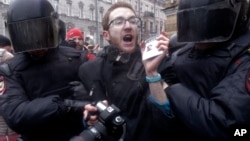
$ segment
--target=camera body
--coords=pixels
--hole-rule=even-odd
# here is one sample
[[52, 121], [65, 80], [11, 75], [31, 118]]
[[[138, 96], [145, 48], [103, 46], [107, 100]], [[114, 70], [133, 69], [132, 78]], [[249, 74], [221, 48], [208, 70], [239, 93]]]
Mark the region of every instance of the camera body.
[[97, 107], [98, 111], [97, 116], [98, 114], [98, 122], [97, 122], [92, 126], [90, 126], [85, 130], [81, 133], [81, 137], [83, 137], [84, 141], [108, 141], [110, 137], [111, 137], [118, 140], [122, 136], [125, 131], [124, 130], [125, 120], [119, 115], [120, 111], [115, 105], [106, 106], [101, 100], [94, 105]]

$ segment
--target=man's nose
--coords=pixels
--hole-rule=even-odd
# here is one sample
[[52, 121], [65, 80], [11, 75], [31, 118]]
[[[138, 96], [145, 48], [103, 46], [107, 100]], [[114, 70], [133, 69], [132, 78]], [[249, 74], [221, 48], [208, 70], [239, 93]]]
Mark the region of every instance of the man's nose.
[[131, 23], [130, 22], [126, 20], [124, 24], [124, 27], [131, 27]]
[[77, 38], [75, 40], [79, 41], [81, 39]]

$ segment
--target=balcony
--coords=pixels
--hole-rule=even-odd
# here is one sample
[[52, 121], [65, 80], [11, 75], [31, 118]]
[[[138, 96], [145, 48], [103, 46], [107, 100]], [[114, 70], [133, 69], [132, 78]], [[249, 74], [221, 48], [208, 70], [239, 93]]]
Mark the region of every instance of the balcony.
[[149, 11], [145, 11], [143, 16], [145, 17], [149, 17], [154, 18], [155, 17], [154, 13]]

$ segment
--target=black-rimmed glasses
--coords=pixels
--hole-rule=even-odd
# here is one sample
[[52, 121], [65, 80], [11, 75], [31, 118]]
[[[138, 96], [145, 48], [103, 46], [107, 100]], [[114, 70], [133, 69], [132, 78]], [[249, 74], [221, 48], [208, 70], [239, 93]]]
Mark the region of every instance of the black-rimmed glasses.
[[120, 17], [118, 18], [117, 18], [113, 20], [109, 23], [108, 27], [113, 26], [117, 27], [121, 27], [125, 25], [126, 21], [127, 21], [132, 25], [136, 26], [140, 26], [141, 23], [139, 18], [137, 17], [132, 17], [127, 19]]

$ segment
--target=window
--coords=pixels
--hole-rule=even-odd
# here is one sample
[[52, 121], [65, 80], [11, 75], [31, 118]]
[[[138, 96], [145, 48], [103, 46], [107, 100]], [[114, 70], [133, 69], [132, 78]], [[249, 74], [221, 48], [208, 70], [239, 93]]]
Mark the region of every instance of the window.
[[56, 12], [59, 12], [59, 0], [54, 0], [53, 5], [55, 9]]
[[160, 25], [160, 31], [163, 31], [163, 22], [161, 20]]
[[68, 16], [72, 16], [72, 1], [71, 0], [67, 0], [67, 14]]
[[110, 3], [113, 1], [111, 0], [103, 0]]
[[158, 17], [159, 17], [159, 10], [157, 9], [155, 9], [155, 16]]
[[10, 4], [11, 0], [3, 0], [3, 3], [8, 4]]
[[153, 22], [150, 22], [150, 32], [153, 32]]
[[147, 31], [147, 22], [145, 21], [143, 25], [143, 32]]
[[145, 5], [145, 11], [149, 11], [148, 5]]
[[141, 12], [143, 9], [143, 3], [141, 1], [140, 10]]
[[157, 32], [158, 30], [158, 26], [159, 22], [158, 21], [155, 25], [155, 30], [153, 31]]
[[90, 14], [90, 20], [95, 20], [95, 8], [93, 4], [90, 4], [89, 7], [90, 12], [91, 16]]
[[79, 4], [79, 16], [80, 18], [84, 18], [84, 11], [83, 13], [84, 9], [84, 5], [83, 2], [80, 1]]
[[101, 22], [103, 17], [104, 12], [104, 8], [102, 7], [101, 6], [99, 10], [100, 14], [100, 18], [99, 16], [100, 21], [98, 22]]
[[138, 11], [139, 11], [139, 5], [137, 1], [135, 3], [135, 10]]

